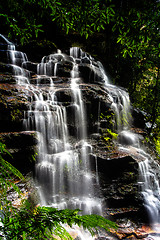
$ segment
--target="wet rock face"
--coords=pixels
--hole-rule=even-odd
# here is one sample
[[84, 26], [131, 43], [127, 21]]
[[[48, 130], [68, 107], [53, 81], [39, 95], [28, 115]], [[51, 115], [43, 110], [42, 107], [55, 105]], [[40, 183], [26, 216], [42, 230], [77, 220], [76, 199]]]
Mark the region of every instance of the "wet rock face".
[[145, 121], [145, 117], [143, 112], [138, 109], [134, 109], [132, 114], [133, 116], [134, 121], [133, 124], [135, 127], [145, 129], [146, 126]]
[[97, 160], [98, 169], [100, 176], [100, 178], [102, 189], [103, 194], [107, 202], [107, 206], [112, 208], [116, 208], [133, 206], [137, 206], [138, 202], [137, 200], [138, 194], [138, 187], [137, 183], [138, 179], [138, 165], [136, 161], [130, 156], [120, 156], [116, 158], [114, 158], [106, 159], [98, 157]]
[[[29, 103], [25, 95], [25, 91], [24, 87], [19, 87], [16, 85], [11, 84], [7, 83], [2, 83], [1, 85], [0, 83], [0, 132], [16, 131], [20, 131], [23, 129], [23, 125], [24, 111], [28, 109], [28, 105]], [[1, 79], [5, 82], [6, 78], [6, 77], [1, 76]]]
[[25, 131], [23, 132], [10, 132], [0, 133], [0, 142], [1, 142], [6, 145], [6, 147], [8, 151], [11, 155], [7, 154], [4, 155], [5, 160], [9, 161], [9, 162], [24, 174], [27, 174], [29, 171], [34, 170], [35, 160], [36, 155], [37, 151], [38, 140], [36, 132], [30, 132]]
[[[29, 165], [32, 170], [34, 163], [30, 164], [30, 160], [35, 153], [36, 147], [35, 149], [36, 144], [33, 142], [32, 138], [33, 136], [31, 132], [26, 135], [31, 137], [27, 143], [25, 134], [17, 134], [24, 130], [24, 119], [25, 113], [31, 106], [31, 102], [28, 100], [34, 98], [33, 92], [26, 92], [25, 86], [16, 84], [16, 81], [14, 77], [11, 73], [5, 76], [3, 72], [0, 77], [1, 78], [0, 87], [0, 131], [5, 137], [2, 142], [4, 142], [16, 161], [16, 163], [10, 159], [10, 162], [23, 172], [29, 170]], [[109, 110], [110, 102], [106, 93], [104, 96], [104, 91], [100, 85], [86, 84], [82, 83], [80, 87], [82, 91], [85, 107], [87, 115], [86, 119], [86, 123], [89, 133], [92, 134], [97, 131], [98, 113], [99, 115], [99, 105], [101, 105], [101, 111], [105, 113], [107, 108]], [[67, 78], [62, 78], [58, 77], [60, 78], [56, 78], [57, 84], [55, 88], [55, 97], [59, 103], [66, 107], [67, 118], [68, 124], [68, 128], [71, 136], [74, 136], [76, 132], [74, 116], [75, 108], [72, 101], [73, 96], [72, 96], [70, 88], [69, 79]], [[47, 97], [48, 87], [48, 83], [45, 78], [42, 82], [41, 78], [41, 84], [46, 90], [46, 99]], [[34, 108], [34, 103], [32, 103], [32, 108]], [[33, 84], [37, 82], [33, 80]], [[18, 145], [14, 147], [15, 143]], [[14, 133], [15, 131], [15, 135], [10, 133]]]

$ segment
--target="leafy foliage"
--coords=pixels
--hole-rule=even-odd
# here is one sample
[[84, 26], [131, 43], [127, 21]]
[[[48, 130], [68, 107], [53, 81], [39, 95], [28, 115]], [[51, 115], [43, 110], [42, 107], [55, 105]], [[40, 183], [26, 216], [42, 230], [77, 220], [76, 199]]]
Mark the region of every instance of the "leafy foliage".
[[118, 50], [120, 53], [118, 57], [119, 61], [124, 61], [119, 64], [117, 68], [122, 69], [117, 71], [117, 74], [121, 80], [121, 84], [129, 89], [130, 95], [134, 106], [146, 112], [146, 121], [150, 122], [151, 126], [149, 132], [153, 138], [158, 138], [159, 136], [160, 123], [159, 119], [160, 105], [160, 97], [159, 93], [160, 89], [160, 77], [159, 73], [160, 65], [160, 43], [160, 35], [159, 28], [158, 24], [160, 20], [160, 1], [146, 1], [128, 1], [127, 0], [128, 4], [125, 4], [125, 1], [121, 1], [121, 7], [119, 13], [116, 12], [115, 18], [118, 20], [114, 22], [112, 29], [115, 37]]
[[[24, 0], [23, 2], [18, 0], [15, 1], [11, 0], [2, 0], [0, 3], [0, 14], [1, 28], [1, 32], [4, 32], [4, 26], [8, 33], [8, 37], [11, 37], [20, 39], [21, 44], [22, 44], [27, 41], [33, 37], [37, 37], [39, 32], [43, 31], [41, 27], [42, 27], [42, 24], [37, 23], [35, 14], [33, 14], [33, 10], [31, 7], [32, 1], [27, 2], [29, 1]], [[34, 9], [34, 4], [32, 6]]]
[[[133, 94], [133, 97], [137, 99], [135, 106], [139, 107], [141, 109], [146, 112], [146, 121], [151, 123], [150, 133], [151, 131], [157, 139], [158, 136], [159, 138], [159, 132], [158, 128], [160, 127], [160, 121], [159, 117], [160, 107], [160, 97], [159, 93], [160, 89], [159, 68], [155, 67], [147, 70], [143, 73], [143, 78], [139, 79], [136, 85], [136, 90]], [[148, 107], [151, 106], [153, 107]]]
[[156, 149], [159, 155], [160, 155], [160, 136], [156, 141], [155, 145], [156, 143]]
[[[15, 1], [11, 0], [2, 1], [0, 4], [0, 15], [1, 23], [7, 28], [9, 33], [9, 37], [14, 36], [19, 37], [22, 43], [27, 41], [33, 37], [37, 37], [40, 32], [43, 32], [47, 24], [54, 22], [63, 30], [67, 33], [70, 31], [74, 31], [79, 33], [81, 35], [85, 35], [86, 38], [95, 31], [99, 31], [104, 29], [107, 22], [108, 25], [113, 19], [115, 13], [114, 6], [111, 0], [105, 1], [94, 0], [84, 1], [85, 0], [71, 1], [67, 2], [63, 0], [37, 0], [39, 1], [31, 0], [27, 1], [27, 0], [22, 1], [18, 0]], [[45, 19], [48, 17], [49, 21]]]
[[93, 236], [99, 228], [97, 227], [103, 228], [108, 231], [111, 227], [114, 228], [117, 226], [114, 223], [100, 216], [96, 215], [86, 215], [82, 216], [78, 215], [79, 210], [71, 210], [67, 209], [63, 210], [58, 210], [54, 208], [48, 207], [42, 207], [30, 208], [28, 201], [27, 206], [25, 205], [15, 214], [11, 217], [9, 216], [5, 218], [3, 222], [5, 226], [1, 228], [8, 239], [20, 239], [20, 235], [22, 239], [42, 239], [47, 238], [52, 239], [56, 239], [55, 236], [59, 236], [62, 239], [73, 239], [66, 230], [63, 224], [67, 224], [68, 226], [72, 227], [73, 224], [77, 224], [79, 226], [89, 230]]
[[55, 10], [55, 3], [54, 6], [54, 10], [52, 6], [52, 13], [51, 15], [53, 16], [52, 21], [57, 21], [57, 22], [61, 27], [63, 29], [68, 33], [70, 30], [73, 31], [77, 32], [81, 35], [85, 35], [87, 39], [89, 34], [92, 34], [93, 32], [103, 30], [106, 23], [108, 23], [109, 24], [112, 20], [114, 16], [115, 12], [114, 11], [114, 5], [110, 3], [112, 2], [110, 1], [105, 1], [105, 2], [97, 0], [90, 0], [88, 1], [81, 0], [77, 1], [70, 1], [69, 3], [65, 1], [58, 1], [60, 2], [55, 1], [57, 5]]
[[[137, 57], [138, 59], [142, 59], [148, 55], [154, 54], [155, 55], [159, 54], [157, 50], [158, 50], [159, 46], [159, 41], [157, 41], [159, 37], [158, 23], [159, 21], [160, 4], [152, 1], [150, 1], [146, 3], [144, 2], [142, 6], [143, 7], [138, 7], [138, 3], [136, 7], [136, 3], [134, 7], [135, 8], [130, 8], [128, 14], [126, 12], [121, 14], [123, 15], [118, 17], [120, 23], [119, 23], [117, 27], [119, 28], [119, 34], [117, 42], [120, 42], [123, 47], [122, 51], [124, 58], [127, 54], [132, 57]], [[128, 22], [129, 26], [127, 27]], [[144, 7], [144, 9], [141, 8]]]

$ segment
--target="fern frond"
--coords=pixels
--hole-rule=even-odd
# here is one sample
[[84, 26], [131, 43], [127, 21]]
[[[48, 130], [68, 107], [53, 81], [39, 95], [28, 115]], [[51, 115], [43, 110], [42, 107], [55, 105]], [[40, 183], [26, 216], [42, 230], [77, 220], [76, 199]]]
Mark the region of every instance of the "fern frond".
[[13, 165], [6, 161], [1, 157], [0, 160], [1, 167], [2, 165], [6, 170], [11, 172], [12, 174], [20, 179], [23, 179], [24, 181], [24, 178], [22, 174], [21, 175], [20, 171], [17, 170]]
[[0, 152], [1, 154], [6, 153], [12, 157], [12, 156], [8, 150], [7, 151], [6, 145], [0, 142]]

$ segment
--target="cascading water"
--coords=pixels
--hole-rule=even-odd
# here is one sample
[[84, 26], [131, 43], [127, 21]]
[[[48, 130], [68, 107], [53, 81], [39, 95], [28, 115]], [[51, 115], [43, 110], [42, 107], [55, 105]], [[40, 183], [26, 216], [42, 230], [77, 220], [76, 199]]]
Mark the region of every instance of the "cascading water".
[[[36, 170], [37, 186], [40, 194], [41, 204], [52, 206], [58, 208], [78, 208], [82, 210], [84, 214], [102, 214], [102, 200], [100, 196], [98, 179], [97, 166], [95, 170], [96, 174], [91, 171], [90, 160], [90, 155], [92, 152], [92, 147], [87, 141], [86, 112], [81, 89], [82, 78], [79, 74], [78, 64], [87, 63], [91, 71], [90, 77], [96, 84], [98, 77], [100, 83], [106, 91], [112, 104], [111, 106], [115, 114], [115, 127], [119, 138], [120, 148], [128, 152], [131, 145], [142, 157], [143, 161], [139, 162], [139, 169], [140, 175], [139, 184], [144, 200], [144, 204], [148, 210], [149, 215], [153, 224], [159, 222], [160, 202], [159, 176], [154, 174], [152, 166], [153, 159], [140, 148], [139, 143], [139, 136], [130, 131], [131, 118], [129, 97], [125, 90], [114, 86], [110, 84], [101, 63], [96, 63], [93, 58], [78, 48], [70, 48], [70, 56], [59, 52], [43, 58], [40, 64], [37, 65], [37, 81], [34, 85], [30, 83], [30, 75], [28, 71], [24, 69], [27, 59], [26, 55], [15, 50], [15, 46], [5, 38], [3, 40], [8, 41], [8, 56], [10, 64], [12, 64], [18, 84], [26, 85], [26, 93], [29, 97], [31, 102], [30, 109], [25, 112], [24, 123], [26, 130], [36, 130], [39, 136], [39, 144], [38, 161], [36, 165]], [[72, 101], [71, 106], [74, 119], [74, 131], [76, 135], [72, 141], [68, 127], [68, 119], [67, 110], [63, 102], [59, 101], [58, 89], [54, 83], [54, 78], [62, 71], [61, 65], [66, 62], [70, 68], [70, 80], [68, 85]], [[45, 88], [41, 83], [42, 78], [48, 78], [50, 84]], [[100, 103], [97, 111], [100, 113]], [[90, 239], [90, 237], [85, 238], [80, 239]]]
[[[143, 161], [139, 163], [139, 167], [140, 175], [139, 183], [144, 200], [144, 206], [145, 206], [148, 213], [149, 219], [152, 224], [154, 229], [156, 229], [156, 224], [160, 222], [160, 188], [158, 179], [156, 175], [150, 165], [153, 161], [149, 155], [146, 155], [146, 159]], [[158, 169], [160, 169], [158, 165]]]
[[[29, 110], [27, 114], [26, 124], [26, 129], [36, 129], [40, 134], [39, 159], [38, 163], [36, 167], [36, 172], [41, 200], [42, 205], [49, 205], [60, 209], [63, 208], [70, 208], [74, 209], [77, 208], [82, 209], [85, 214], [97, 213], [102, 214], [101, 200], [94, 197], [93, 181], [94, 175], [90, 173], [88, 155], [91, 150], [91, 146], [85, 141], [86, 136], [85, 115], [83, 103], [80, 90], [76, 82], [78, 80], [71, 76], [71, 90], [73, 97], [73, 103], [74, 113], [77, 131], [77, 140], [81, 141], [77, 150], [75, 146], [70, 144], [68, 140], [69, 138], [67, 124], [66, 110], [55, 98], [55, 92], [54, 90], [47, 92], [47, 101], [43, 95], [45, 93], [35, 91], [35, 99], [32, 103], [32, 109]], [[39, 70], [39, 64], [37, 73], [42, 72], [46, 74], [46, 63], [41, 62], [41, 70]], [[71, 75], [77, 73], [74, 66], [73, 71]], [[66, 56], [60, 53], [60, 57], [64, 57]], [[59, 57], [56, 53], [54, 56]]]
[[[159, 186], [160, 178], [160, 167], [158, 163], [152, 159], [152, 157], [148, 154], [142, 149], [141, 150], [140, 140], [142, 137], [138, 134], [134, 133], [130, 130], [131, 128], [132, 119], [130, 101], [128, 93], [124, 90], [118, 87], [114, 86], [109, 83], [108, 79], [105, 74], [105, 72], [101, 63], [98, 63], [103, 76], [104, 83], [104, 87], [108, 91], [110, 99], [111, 99], [112, 103], [111, 107], [114, 112], [115, 116], [115, 130], [118, 134], [118, 143], [120, 144], [119, 149], [123, 151], [132, 152], [136, 152], [141, 160], [142, 161], [138, 161], [139, 171], [139, 179], [138, 183], [140, 191], [143, 197], [144, 202], [144, 206], [148, 214], [149, 222], [153, 230], [158, 231], [159, 227], [160, 219], [160, 184]], [[158, 240], [156, 236], [152, 236], [152, 239]], [[156, 173], [155, 171], [156, 168]]]
[[[66, 109], [58, 101], [55, 96], [56, 92], [53, 86], [48, 92], [45, 92], [40, 89], [28, 86], [28, 91], [32, 91], [34, 93], [34, 97], [31, 101], [31, 109], [25, 113], [25, 118], [24, 120], [25, 128], [29, 130], [34, 129], [39, 133], [39, 145], [38, 162], [36, 166], [37, 185], [39, 190], [41, 202], [42, 205], [48, 205], [59, 209], [68, 208], [75, 209], [77, 208], [83, 210], [83, 214], [93, 214], [93, 213], [102, 215], [102, 208], [101, 199], [95, 195], [94, 185], [98, 185], [97, 176], [92, 173], [91, 172], [89, 164], [89, 155], [93, 148], [87, 143], [87, 135], [85, 115], [85, 111], [80, 88], [78, 85], [78, 71], [77, 66], [74, 61], [71, 73], [71, 80], [70, 87], [72, 98], [75, 119], [76, 133], [76, 144], [74, 145], [69, 142], [69, 137], [67, 123]], [[47, 71], [46, 63], [43, 58], [42, 62], [37, 68], [37, 73], [41, 73], [51, 75], [51, 68]], [[60, 53], [60, 57], [64, 57], [66, 56]], [[54, 56], [59, 57], [56, 53]]]
[[[138, 154], [138, 155], [141, 160], [142, 161], [138, 161], [139, 171], [139, 179], [138, 183], [140, 191], [143, 197], [144, 202], [144, 206], [148, 214], [149, 222], [154, 230], [158, 230], [160, 221], [160, 188], [159, 184], [160, 178], [160, 168], [159, 164], [154, 161], [149, 154], [146, 153], [141, 147], [140, 140], [142, 137], [138, 134], [134, 133], [130, 130], [131, 126], [132, 119], [131, 114], [131, 109], [129, 97], [128, 93], [121, 89], [116, 87], [109, 84], [105, 81], [105, 85], [109, 88], [114, 88], [109, 91], [110, 97], [112, 100], [112, 108], [115, 114], [116, 121], [115, 128], [118, 134], [118, 142], [120, 145], [119, 149], [123, 151], [130, 152]], [[157, 169], [155, 173], [154, 169]], [[151, 239], [154, 239], [153, 235]], [[156, 237], [155, 235], [155, 239], [157, 239]]]

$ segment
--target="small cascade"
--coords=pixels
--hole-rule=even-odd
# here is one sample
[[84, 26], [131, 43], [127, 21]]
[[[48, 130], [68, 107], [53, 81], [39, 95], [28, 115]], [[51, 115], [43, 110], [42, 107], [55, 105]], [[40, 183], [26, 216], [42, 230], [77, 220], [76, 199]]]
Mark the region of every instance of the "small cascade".
[[8, 58], [10, 63], [14, 65], [19, 66], [21, 67], [24, 62], [28, 61], [26, 54], [22, 52], [14, 50], [10, 50], [10, 48], [9, 46], [8, 53]]
[[[149, 221], [152, 225], [152, 228], [156, 230], [156, 224], [160, 222], [160, 194], [159, 177], [154, 171], [151, 165], [155, 165], [155, 163], [148, 153], [147, 156], [145, 153], [145, 158], [147, 158], [143, 161], [139, 162], [139, 173], [140, 171], [139, 178], [139, 183], [140, 189], [144, 199], [144, 205], [148, 214], [149, 220]], [[156, 164], [156, 170], [160, 171], [160, 168], [158, 164]]]
[[71, 89], [73, 93], [73, 102], [75, 109], [76, 112], [75, 117], [75, 123], [77, 130], [77, 135], [78, 139], [82, 140], [86, 139], [87, 135], [86, 125], [85, 114], [84, 105], [83, 103], [81, 91], [79, 87], [79, 83], [80, 79], [78, 78], [79, 76], [78, 69], [78, 65], [76, 64], [74, 64], [73, 69], [71, 72]]
[[132, 155], [138, 155], [138, 159], [141, 159], [140, 161], [138, 160], [139, 172], [139, 176], [138, 185], [144, 201], [144, 206], [148, 215], [149, 221], [152, 227], [155, 231], [160, 227], [156, 225], [160, 223], [160, 188], [159, 184], [160, 180], [160, 176], [158, 172], [160, 172], [160, 166], [152, 159], [150, 155], [145, 152], [141, 147], [140, 143], [143, 138], [142, 136], [131, 131], [131, 125], [132, 121], [131, 110], [130, 102], [128, 93], [121, 88], [113, 87], [110, 84], [108, 89], [113, 88], [109, 92], [111, 98], [113, 102], [111, 106], [115, 114], [115, 121], [116, 119], [115, 129], [119, 135], [117, 140], [119, 145], [119, 150], [126, 152]]
[[44, 56], [41, 61], [42, 62], [37, 65], [37, 74], [39, 75], [56, 76], [58, 75], [58, 69], [60, 65], [61, 67], [61, 63], [66, 60], [66, 55], [60, 52], [62, 51], [58, 50], [57, 53], [53, 54], [51, 54], [48, 56]]
[[105, 72], [104, 68], [101, 62], [98, 61], [98, 66], [103, 77], [104, 83], [104, 85], [108, 85], [109, 83], [109, 79]]
[[71, 56], [75, 59], [81, 59], [87, 57], [87, 54], [86, 53], [82, 51], [83, 50], [78, 47], [73, 47], [71, 48], [70, 49], [70, 56]]
[[58, 72], [58, 66], [57, 62], [55, 62], [54, 69], [54, 76], [57, 76]]
[[129, 96], [127, 92], [122, 89], [115, 86], [108, 84], [110, 85], [106, 85], [109, 91], [109, 95], [111, 100], [112, 100], [112, 104], [111, 107], [114, 112], [115, 116], [115, 132], [116, 130], [118, 134], [119, 133], [124, 130], [126, 131], [129, 130], [132, 122], [131, 109]]
[[115, 128], [114, 130], [118, 133], [125, 130], [125, 131], [130, 130], [130, 127], [132, 122], [131, 109], [130, 100], [128, 92], [122, 88], [111, 84], [110, 83], [109, 79], [106, 74], [102, 64], [101, 62], [98, 62], [98, 64], [102, 77], [103, 85], [107, 92], [108, 92], [108, 96], [112, 102], [111, 107], [115, 115]]
[[[92, 147], [91, 145], [87, 143], [87, 133], [86, 122], [85, 115], [86, 117], [85, 107], [83, 102], [82, 93], [79, 86], [80, 82], [78, 66], [76, 63], [73, 65], [73, 69], [71, 72], [71, 88], [73, 95], [73, 105], [75, 109], [75, 124], [77, 131], [77, 140], [80, 142], [78, 143], [81, 147], [80, 154], [80, 158], [83, 162], [82, 167], [82, 177], [81, 182], [83, 186], [83, 191], [82, 195], [84, 196], [84, 205], [86, 205], [85, 209], [90, 209], [89, 213], [97, 213], [101, 215], [102, 215], [102, 211], [101, 200], [97, 198], [97, 201], [94, 196], [95, 195], [94, 190], [95, 192], [94, 185], [94, 181], [97, 180], [96, 184], [98, 185], [97, 176], [97, 170], [95, 178], [91, 173], [90, 167], [89, 154], [92, 153]], [[71, 49], [70, 53], [78, 58], [77, 47], [75, 52]], [[82, 52], [80, 52], [80, 57], [82, 54]], [[96, 179], [94, 180], [93, 177]]]
[[5, 50], [0, 50], [0, 56], [3, 55], [1, 56], [5, 59], [6, 57], [7, 61], [6, 62], [12, 65], [14, 74], [18, 84], [24, 84], [28, 83], [29, 73], [29, 72], [24, 70], [24, 68], [22, 68], [22, 64], [27, 61], [28, 61], [27, 55], [25, 53], [18, 51], [16, 51], [15, 46], [12, 42], [10, 42], [7, 38], [0, 34], [0, 43], [1, 49], [5, 48], [3, 49]]
[[18, 86], [19, 85], [22, 85], [29, 84], [29, 82], [28, 78], [30, 77], [30, 73], [23, 68], [22, 67], [24, 62], [28, 61], [26, 54], [22, 52], [20, 52], [13, 50], [8, 50], [8, 58], [10, 63], [11, 63], [13, 68], [13, 72], [17, 81]]
[[4, 36], [1, 34], [0, 35], [0, 45], [2, 50], [15, 50], [15, 45]]

